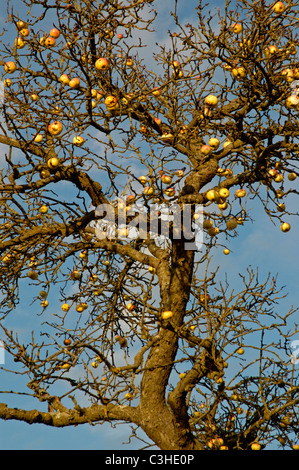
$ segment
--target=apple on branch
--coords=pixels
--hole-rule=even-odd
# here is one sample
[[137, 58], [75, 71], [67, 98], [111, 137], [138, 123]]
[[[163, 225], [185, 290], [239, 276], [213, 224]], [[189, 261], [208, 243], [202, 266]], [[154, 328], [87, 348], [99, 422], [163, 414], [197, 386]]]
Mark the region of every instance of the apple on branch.
[[108, 69], [110, 65], [109, 59], [102, 57], [98, 59], [97, 59], [95, 63], [95, 67], [97, 70], [104, 71]]
[[69, 82], [69, 86], [74, 89], [75, 89], [79, 88], [80, 84], [80, 79], [76, 77], [72, 79]]
[[7, 73], [11, 73], [15, 72], [16, 68], [16, 66], [15, 62], [11, 61], [9, 61], [5, 63], [4, 68], [5, 72]]
[[63, 128], [63, 126], [61, 122], [59, 121], [55, 121], [48, 126], [48, 130], [51, 135], [58, 135], [62, 132]]
[[56, 39], [59, 38], [60, 34], [59, 30], [56, 28], [52, 28], [49, 34], [50, 34], [51, 37]]

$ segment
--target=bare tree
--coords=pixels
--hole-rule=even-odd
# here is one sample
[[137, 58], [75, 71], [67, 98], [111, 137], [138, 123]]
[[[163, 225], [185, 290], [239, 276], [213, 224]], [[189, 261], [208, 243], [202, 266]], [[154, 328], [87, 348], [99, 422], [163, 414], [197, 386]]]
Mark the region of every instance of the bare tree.
[[[290, 357], [289, 341], [298, 330], [291, 319], [294, 309], [282, 315], [277, 307], [283, 295], [273, 275], [262, 281], [251, 269], [242, 277], [243, 289], [236, 294], [228, 283], [220, 282], [217, 271], [208, 269], [216, 246], [226, 246], [250, 220], [250, 201], [259, 199], [268, 217], [286, 233], [290, 228], [286, 199], [299, 193], [288, 184], [298, 176], [298, 35], [298, 2], [239, 1], [236, 6], [227, 1], [224, 10], [212, 15], [199, 1], [196, 24], [181, 25], [175, 0], [172, 14], [176, 32], [169, 33], [169, 45], [160, 45], [148, 66], [143, 62], [143, 37], [150, 38], [159, 9], [153, 0], [78, 0], [68, 3], [64, 0], [22, 0], [29, 12], [22, 18], [10, 4], [1, 42], [4, 94], [0, 142], [2, 146], [0, 255], [2, 337], [8, 355], [14, 358], [12, 372], [23, 376], [25, 389], [6, 392], [36, 398], [36, 409], [28, 410], [0, 404], [0, 417], [58, 427], [91, 424], [126, 422], [143, 431], [160, 449], [259, 449], [273, 443], [295, 448], [298, 429], [298, 375]], [[23, 341], [18, 328], [11, 329], [8, 323], [16, 308], [30, 309], [37, 318], [31, 322], [32, 336]]]

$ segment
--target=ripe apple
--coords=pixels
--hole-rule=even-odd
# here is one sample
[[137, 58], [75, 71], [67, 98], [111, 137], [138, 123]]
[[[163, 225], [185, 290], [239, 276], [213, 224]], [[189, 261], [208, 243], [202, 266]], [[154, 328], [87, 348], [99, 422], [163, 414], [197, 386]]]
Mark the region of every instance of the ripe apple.
[[243, 27], [242, 29], [242, 24], [240, 23], [235, 23], [232, 25], [232, 29], [234, 33], [238, 34], [242, 31]]
[[51, 135], [58, 135], [62, 132], [63, 128], [63, 127], [62, 123], [58, 121], [54, 121], [48, 126], [48, 130]]
[[34, 142], [36, 143], [40, 143], [43, 139], [43, 135], [41, 134], [36, 134], [34, 137]]
[[171, 176], [166, 174], [162, 174], [161, 179], [162, 183], [169, 184], [171, 183], [172, 179], [172, 177]]
[[157, 87], [154, 87], [152, 91], [152, 94], [155, 96], [160, 96], [162, 93], [161, 89]]
[[297, 177], [296, 173], [294, 172], [292, 172], [288, 174], [288, 178], [290, 181], [294, 181]]
[[81, 278], [81, 274], [80, 271], [77, 270], [73, 270], [70, 276], [72, 280], [79, 280]]
[[277, 2], [273, 5], [272, 10], [277, 14], [281, 14], [285, 10], [285, 6], [283, 2], [279, 1]]
[[15, 46], [20, 49], [25, 47], [26, 43], [22, 37], [18, 37], [18, 39], [17, 37], [14, 43]]
[[211, 149], [210, 145], [205, 145], [207, 144], [203, 145], [202, 145], [200, 149], [200, 151], [205, 155], [209, 155], [212, 151], [212, 147]]
[[219, 232], [219, 228], [217, 227], [213, 227], [209, 228], [207, 232], [208, 232], [208, 235], [212, 237], [216, 236]]
[[147, 195], [151, 195], [155, 192], [154, 191], [153, 187], [149, 187], [147, 185], [144, 189], [144, 194]]
[[34, 93], [30, 95], [31, 99], [34, 101], [38, 100], [38, 95]]
[[30, 269], [27, 275], [30, 279], [35, 280], [38, 278], [38, 274], [35, 272], [37, 271], [31, 270]]
[[79, 304], [76, 306], [76, 310], [78, 313], [82, 313], [85, 309], [85, 307], [83, 303], [80, 303], [82, 304]]
[[54, 169], [58, 167], [59, 163], [59, 158], [57, 157], [54, 157], [50, 158], [47, 162], [47, 164], [50, 169]]
[[217, 191], [213, 189], [207, 191], [206, 196], [209, 201], [212, 201], [216, 199], [218, 195]]
[[132, 67], [134, 63], [133, 60], [134, 59], [128, 58], [127, 58], [126, 62], [126, 66], [131, 67]]
[[108, 95], [105, 99], [105, 104], [108, 110], [109, 109], [115, 109], [119, 107], [118, 101], [116, 97], [112, 95]]
[[70, 80], [68, 76], [69, 75], [63, 74], [62, 74], [59, 79], [60, 82], [65, 85], [69, 85], [70, 81]]
[[277, 174], [274, 179], [275, 182], [282, 182], [283, 180], [284, 179], [282, 174]]
[[98, 59], [97, 60], [95, 63], [95, 68], [98, 70], [103, 71], [108, 69], [110, 65], [109, 59], [102, 57]]
[[55, 28], [53, 28], [49, 31], [51, 32], [49, 33], [51, 37], [56, 39], [59, 38], [60, 34], [59, 30]]
[[290, 224], [286, 222], [285, 222], [281, 224], [281, 231], [284, 232], [288, 232], [291, 228]]
[[277, 170], [272, 168], [273, 169], [269, 169], [268, 171], [268, 175], [271, 177], [276, 177], [278, 173], [278, 172]]
[[275, 45], [271, 45], [269, 46], [268, 47], [268, 51], [272, 56], [272, 54], [276, 54], [278, 51], [278, 47]]
[[42, 214], [46, 214], [48, 211], [48, 207], [45, 205], [43, 205], [39, 208], [39, 212]]
[[213, 227], [213, 223], [212, 220], [209, 219], [205, 219], [203, 222], [203, 228], [207, 230]]
[[219, 139], [214, 137], [215, 138], [210, 138], [208, 143], [209, 145], [212, 149], [213, 150], [217, 150], [220, 144], [220, 143]]
[[170, 143], [172, 142], [174, 137], [172, 133], [163, 133], [161, 136], [161, 140], [166, 143]]
[[230, 193], [228, 188], [222, 188], [219, 190], [219, 194], [220, 198], [226, 198], [224, 199], [228, 198], [228, 197]]
[[167, 196], [170, 197], [174, 196], [175, 194], [175, 189], [171, 187], [171, 188], [164, 189], [166, 190], [164, 191]]
[[142, 185], [146, 184], [147, 180], [147, 177], [143, 175], [138, 178], [140, 182]]
[[246, 190], [244, 189], [237, 189], [235, 193], [236, 196], [240, 198], [244, 197], [246, 194]]
[[80, 84], [80, 79], [76, 77], [72, 79], [69, 82], [69, 86], [74, 89], [75, 89], [79, 88]]
[[63, 303], [61, 307], [62, 310], [66, 312], [69, 311], [70, 307], [71, 306], [67, 303]]
[[230, 250], [228, 249], [224, 249], [223, 252], [226, 256], [227, 255], [230, 253]]
[[18, 30], [20, 30], [24, 28], [27, 28], [27, 23], [22, 20], [19, 20], [16, 24]]
[[297, 444], [295, 444], [292, 446], [293, 450], [299, 450], [299, 445]]
[[27, 28], [22, 28], [20, 31], [20, 35], [23, 37], [28, 37], [30, 32], [29, 33], [29, 29]]
[[225, 200], [225, 202], [221, 203], [218, 204], [218, 208], [221, 210], [224, 210], [228, 208], [228, 204]]
[[260, 450], [261, 448], [261, 447], [260, 443], [256, 442], [255, 442], [251, 444], [251, 449], [254, 450]]
[[82, 146], [85, 140], [83, 140], [85, 139], [81, 136], [78, 135], [74, 137], [73, 140], [73, 144], [77, 146]]
[[129, 302], [126, 306], [127, 310], [131, 312], [135, 310], [135, 305], [131, 302]]
[[297, 108], [295, 107], [299, 106], [299, 96], [293, 94], [288, 97], [287, 98], [285, 103], [287, 108]]
[[4, 83], [4, 86], [9, 87], [10, 87], [12, 83], [11, 79], [5, 79], [3, 83]]
[[4, 68], [5, 72], [7, 73], [11, 73], [15, 72], [16, 68], [16, 66], [15, 62], [11, 61], [9, 61], [5, 63]]
[[281, 203], [277, 205], [277, 210], [280, 212], [284, 212], [285, 210], [285, 204], [283, 203]]
[[205, 99], [206, 106], [207, 105], [211, 107], [216, 107], [218, 103], [218, 98], [214, 95], [208, 95]]
[[165, 320], [166, 320], [172, 317], [173, 316], [173, 312], [171, 311], [163, 311], [161, 314], [162, 319]]
[[244, 350], [242, 347], [238, 348], [237, 353], [237, 354], [242, 355], [244, 354]]
[[67, 337], [64, 341], [64, 345], [67, 346], [69, 346], [71, 344], [71, 340], [68, 338]]
[[41, 306], [44, 308], [46, 308], [49, 304], [50, 303], [46, 300], [44, 300], [41, 302]]
[[124, 34], [118, 33], [117, 35], [118, 39], [122, 39], [123, 35]]
[[54, 38], [50, 36], [46, 38], [45, 37], [44, 44], [47, 47], [54, 47], [56, 43], [56, 42], [55, 38]]
[[227, 220], [226, 225], [228, 230], [234, 230], [237, 226], [238, 225], [237, 220], [236, 218], [229, 218], [231, 219]]

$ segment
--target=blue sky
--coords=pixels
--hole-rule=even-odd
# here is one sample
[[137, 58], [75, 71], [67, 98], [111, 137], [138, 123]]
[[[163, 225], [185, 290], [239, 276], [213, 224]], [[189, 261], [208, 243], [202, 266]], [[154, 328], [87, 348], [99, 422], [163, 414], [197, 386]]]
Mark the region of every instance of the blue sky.
[[[290, 233], [284, 234], [280, 231], [279, 225], [273, 226], [261, 206], [254, 200], [252, 204], [254, 222], [239, 228], [239, 236], [231, 240], [227, 246], [232, 252], [226, 257], [219, 248], [216, 252], [211, 267], [221, 266], [221, 278], [227, 273], [230, 286], [236, 286], [239, 282], [239, 273], [245, 273], [248, 266], [259, 269], [261, 279], [265, 278], [270, 271], [274, 275], [278, 273], [278, 281], [280, 286], [287, 285], [285, 292], [289, 293], [287, 298], [280, 302], [279, 310], [286, 312], [293, 306], [298, 304], [298, 286], [299, 272], [298, 241], [299, 221], [294, 218], [290, 220], [292, 227]], [[14, 421], [0, 421], [0, 450], [61, 449], [75, 450], [80, 449], [88, 450], [93, 449], [103, 450], [114, 449], [138, 449], [142, 444], [135, 440], [127, 446], [122, 444], [128, 440], [130, 429], [128, 425], [120, 425], [114, 428], [107, 424], [92, 427], [88, 425], [81, 426], [74, 428], [56, 429], [40, 425], [31, 425]], [[152, 42], [162, 43], [167, 41], [167, 32], [172, 26], [168, 13], [174, 3], [170, 0], [155, 1], [154, 7], [163, 15], [157, 24], [157, 31]], [[192, 21], [192, 16], [197, 2], [193, 0], [183, 1], [178, 0], [182, 21], [187, 22]], [[18, 377], [5, 374], [5, 378], [0, 371], [1, 389], [11, 390], [18, 381]], [[13, 396], [8, 399], [16, 406], [22, 407], [22, 396]], [[29, 315], [22, 316], [22, 312], [18, 312], [20, 328], [25, 327]], [[288, 208], [292, 211], [297, 211], [298, 203], [293, 197], [288, 204]], [[224, 5], [224, 1], [220, 3], [210, 2], [211, 7]], [[0, 397], [0, 402], [6, 402], [6, 396]], [[298, 183], [294, 182], [291, 186], [298, 189]], [[20, 5], [20, 1], [16, 1], [14, 5]], [[150, 53], [150, 43], [146, 53]], [[37, 403], [33, 402], [31, 406], [35, 407]]]

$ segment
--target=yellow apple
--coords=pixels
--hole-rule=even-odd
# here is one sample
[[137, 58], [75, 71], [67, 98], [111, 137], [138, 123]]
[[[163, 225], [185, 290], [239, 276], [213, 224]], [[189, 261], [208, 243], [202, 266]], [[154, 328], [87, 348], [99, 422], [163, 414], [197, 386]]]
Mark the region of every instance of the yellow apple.
[[69, 81], [69, 85], [72, 89], [76, 89], [79, 88], [80, 84], [80, 79], [77, 77], [74, 78]]
[[219, 139], [214, 137], [215, 138], [210, 138], [208, 143], [209, 145], [212, 149], [213, 150], [217, 150], [220, 144], [220, 143]]
[[162, 183], [169, 184], [172, 182], [172, 178], [171, 176], [166, 174], [162, 174], [161, 179]]
[[39, 212], [43, 214], [46, 214], [48, 211], [48, 207], [46, 205], [42, 205], [39, 209]]
[[294, 181], [297, 177], [296, 173], [294, 172], [292, 172], [288, 174], [288, 178], [290, 181]]
[[242, 355], [244, 354], [244, 350], [242, 347], [238, 348], [237, 353], [237, 354]]
[[112, 95], [108, 95], [105, 99], [105, 104], [108, 110], [109, 109], [115, 109], [119, 107], [118, 101], [116, 97]]
[[257, 442], [255, 442], [251, 444], [251, 449], [254, 450], [260, 450], [261, 448], [261, 444]]
[[36, 134], [34, 137], [34, 142], [36, 143], [40, 143], [43, 139], [43, 135], [41, 134]]
[[203, 222], [203, 228], [207, 230], [211, 228], [212, 228], [213, 224], [213, 222], [209, 219], [205, 219]]
[[74, 137], [73, 140], [73, 144], [77, 146], [82, 146], [85, 140], [83, 140], [85, 139], [81, 136], [78, 135]]
[[60, 82], [65, 85], [69, 85], [70, 81], [70, 80], [67, 74], [62, 74], [59, 79]]
[[145, 185], [147, 181], [147, 177], [145, 176], [140, 176], [139, 179], [140, 183], [144, 185], [144, 183]]
[[163, 311], [161, 314], [162, 319], [165, 320], [166, 320], [172, 317], [173, 316], [173, 312], [171, 311]]
[[216, 107], [218, 103], [218, 98], [214, 95], [208, 95], [205, 99], [206, 106], [207, 105], [211, 107]]
[[56, 42], [55, 38], [54, 38], [50, 36], [44, 39], [44, 45], [47, 47], [54, 47], [56, 43]]
[[230, 253], [230, 250], [228, 249], [224, 249], [223, 252], [226, 256], [227, 255]]
[[224, 198], [226, 199], [229, 195], [230, 193], [228, 188], [222, 188], [219, 190], [219, 194], [220, 198]]
[[102, 57], [98, 59], [97, 60], [95, 63], [95, 68], [98, 70], [103, 71], [108, 69], [110, 64], [108, 59], [106, 58]]
[[232, 25], [232, 29], [234, 33], [238, 34], [242, 31], [243, 27], [242, 29], [242, 24], [240, 23], [235, 23]]
[[240, 198], [244, 197], [246, 194], [246, 190], [244, 189], [237, 189], [235, 193], [236, 196]]
[[54, 169], [58, 167], [60, 162], [58, 157], [54, 157], [50, 158], [47, 162], [47, 164], [50, 169]]
[[147, 185], [144, 189], [144, 194], [147, 195], [151, 195], [155, 192], [154, 191], [153, 187], [149, 187]]
[[55, 121], [48, 126], [48, 130], [51, 135], [58, 135], [62, 132], [63, 128], [63, 127], [62, 123], [58, 121]]
[[279, 1], [277, 2], [273, 5], [272, 10], [277, 14], [281, 14], [285, 10], [285, 6], [283, 2]]
[[285, 222], [281, 224], [281, 231], [284, 232], [288, 232], [291, 228], [290, 224], [286, 222]]
[[164, 190], [165, 194], [169, 197], [171, 197], [175, 195], [175, 189], [171, 187], [172, 188], [168, 188]]
[[63, 303], [61, 307], [62, 310], [66, 312], [69, 311], [70, 307], [71, 306], [67, 303]]
[[5, 63], [4, 68], [5, 72], [7, 73], [11, 73], [15, 72], [16, 68], [16, 66], [15, 62], [11, 61], [9, 61]]

